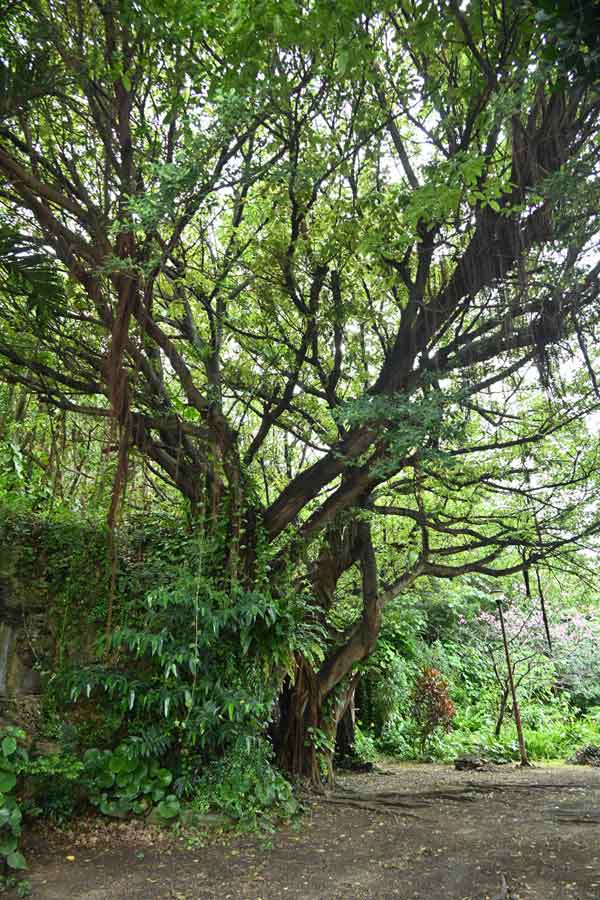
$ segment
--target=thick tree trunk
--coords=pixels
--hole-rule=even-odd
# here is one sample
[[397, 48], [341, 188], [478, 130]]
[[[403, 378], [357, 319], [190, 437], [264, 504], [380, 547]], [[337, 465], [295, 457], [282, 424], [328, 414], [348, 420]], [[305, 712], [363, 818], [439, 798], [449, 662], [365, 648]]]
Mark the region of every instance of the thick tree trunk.
[[[332, 649], [317, 673], [300, 657], [293, 685], [288, 684], [281, 697], [280, 718], [276, 743], [277, 755], [280, 765], [293, 776], [307, 777], [315, 784], [326, 778], [333, 780], [333, 757], [337, 727], [353, 700], [359, 675], [352, 672], [357, 663], [368, 657], [375, 647], [381, 624], [382, 604], [378, 591], [376, 563], [368, 522], [359, 522], [356, 529], [361, 551], [359, 555], [362, 579], [363, 610], [361, 616], [343, 642]], [[344, 689], [340, 687], [344, 681], [348, 681]]]
[[327, 747], [327, 739], [321, 716], [321, 704], [319, 698], [317, 675], [304, 660], [299, 658], [294, 683], [286, 681], [280, 699], [279, 721], [274, 740], [276, 753], [279, 765], [292, 776], [306, 778], [314, 784], [320, 784], [327, 773], [323, 768], [321, 760], [331, 756], [331, 742]]
[[339, 755], [353, 756], [355, 719], [354, 710], [354, 697], [358, 676], [354, 674], [334, 702], [326, 703], [320, 688], [319, 673], [315, 673], [304, 660], [299, 660], [294, 684], [286, 682], [280, 698], [278, 726], [273, 730], [273, 740], [279, 765], [292, 776], [306, 778], [316, 785], [326, 781], [333, 784], [334, 778], [333, 760], [336, 749], [336, 735], [343, 734], [344, 752]]

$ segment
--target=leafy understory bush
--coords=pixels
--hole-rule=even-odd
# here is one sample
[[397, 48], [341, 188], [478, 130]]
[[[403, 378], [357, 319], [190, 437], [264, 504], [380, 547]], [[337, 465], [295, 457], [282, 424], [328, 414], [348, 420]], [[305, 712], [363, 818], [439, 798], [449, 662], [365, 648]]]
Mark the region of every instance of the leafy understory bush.
[[70, 819], [84, 808], [87, 797], [86, 790], [82, 780], [85, 767], [81, 759], [70, 753], [61, 754], [54, 753], [27, 760], [21, 767], [20, 772], [26, 784], [27, 799], [22, 806], [26, 816], [46, 817], [60, 824]]
[[27, 752], [20, 746], [19, 741], [25, 738], [25, 733], [15, 727], [8, 727], [0, 733], [1, 740], [0, 747], [0, 859], [4, 864], [4, 869], [21, 870], [26, 868], [26, 861], [19, 849], [19, 841], [21, 833], [22, 814], [20, 802], [16, 793], [17, 783], [20, 767], [27, 759]]
[[179, 798], [166, 792], [173, 780], [173, 775], [168, 769], [160, 766], [158, 762], [141, 758], [136, 755], [131, 745], [124, 742], [113, 751], [93, 748], [85, 752], [83, 760], [88, 781], [90, 802], [100, 810], [104, 815], [123, 818], [129, 815], [142, 815], [154, 808], [155, 818], [167, 822], [179, 816], [180, 807]]
[[190, 756], [185, 765], [178, 763], [178, 773], [174, 773], [154, 759], [139, 757], [139, 746], [131, 739], [118, 746], [114, 751], [91, 749], [84, 754], [84, 777], [90, 801], [102, 814], [119, 818], [148, 815], [158, 824], [172, 824], [178, 820], [186, 808], [200, 814], [218, 812], [233, 820], [242, 830], [269, 829], [277, 819], [289, 819], [299, 812], [300, 806], [294, 796], [291, 786], [273, 764], [272, 749], [265, 739], [248, 737], [240, 740], [220, 758], [202, 766], [199, 757]]
[[415, 732], [411, 721], [400, 714], [393, 714], [388, 718], [376, 743], [377, 748], [385, 754], [401, 760], [413, 759], [414, 755]]
[[[128, 605], [127, 614], [112, 633], [110, 652], [95, 664], [63, 672], [55, 681], [57, 705], [76, 703], [84, 712], [91, 703], [100, 720], [99, 738], [84, 755], [85, 775], [89, 799], [103, 814], [117, 816], [152, 814], [154, 820], [169, 822], [177, 820], [183, 804], [190, 802], [200, 809], [214, 809], [248, 826], [294, 813], [298, 807], [288, 783], [274, 768], [270, 748], [262, 738], [272, 713], [274, 699], [284, 674], [293, 669], [295, 652], [316, 653], [320, 645], [315, 628], [301, 624], [305, 600], [296, 592], [272, 591], [268, 556], [260, 558], [251, 591], [224, 576], [226, 553], [223, 537], [180, 531], [147, 552], [143, 563], [155, 573], [153, 589], [137, 593]], [[114, 749], [102, 723], [110, 721], [121, 742]], [[79, 728], [81, 750], [91, 746], [86, 733]]]
[[357, 725], [355, 729], [355, 737], [354, 748], [356, 755], [361, 762], [375, 762], [377, 758], [377, 746], [374, 738], [369, 734], [365, 732]]
[[168, 549], [169, 561], [154, 562], [157, 578], [153, 589], [134, 598], [127, 608], [127, 617], [111, 634], [111, 655], [98, 663], [64, 673], [57, 686], [63, 701], [93, 700], [104, 716], [119, 717], [116, 729], [129, 736], [156, 731], [155, 759], [163, 759], [167, 751], [174, 773], [187, 753], [201, 754], [204, 762], [217, 759], [240, 738], [263, 733], [271, 715], [274, 699], [285, 672], [293, 670], [295, 652], [317, 644], [317, 637], [300, 621], [305, 610], [301, 596], [272, 593], [267, 559], [261, 559], [253, 588], [248, 590], [224, 577], [226, 549], [218, 539], [182, 533], [159, 550], [161, 555]]
[[[572, 757], [577, 749], [586, 744], [600, 743], [600, 709], [593, 707], [584, 715], [577, 715], [565, 698], [557, 697], [550, 700], [543, 697], [526, 699], [521, 710], [524, 723], [524, 734], [529, 755], [532, 760], [556, 759], [565, 760]], [[499, 738], [495, 733], [495, 707], [486, 691], [482, 691], [476, 703], [469, 703], [458, 709], [452, 720], [452, 729], [446, 732], [439, 730], [430, 736], [427, 746], [427, 758], [449, 763], [461, 755], [474, 754], [483, 756], [497, 764], [519, 760], [519, 751], [516, 730], [511, 720], [507, 721]], [[409, 712], [395, 713], [389, 717], [376, 743], [377, 749], [398, 759], [413, 760], [419, 739], [416, 723]]]
[[416, 681], [411, 695], [412, 713], [418, 736], [420, 753], [424, 753], [427, 746], [436, 731], [441, 730], [449, 731], [452, 719], [455, 715], [455, 709], [448, 692], [448, 683], [437, 669], [429, 666], [424, 666]]
[[[574, 718], [558, 708], [553, 715], [542, 716], [536, 728], [524, 727], [524, 736], [529, 755], [532, 760], [569, 759], [582, 744], [600, 740], [600, 730], [597, 723], [593, 717]], [[500, 738], [496, 737], [491, 724], [470, 731], [463, 723], [460, 728], [439, 736], [430, 744], [429, 751], [433, 758], [448, 762], [465, 753], [474, 753], [485, 756], [489, 761], [496, 763], [519, 761], [519, 750], [516, 730], [513, 723], [506, 727]]]
[[277, 819], [288, 819], [298, 814], [301, 808], [293, 793], [291, 785], [273, 765], [271, 746], [262, 737], [246, 740], [241, 740], [220, 759], [210, 764], [199, 781], [193, 802], [194, 808], [203, 813], [215, 810], [232, 818], [244, 830], [264, 829], [269, 831]]

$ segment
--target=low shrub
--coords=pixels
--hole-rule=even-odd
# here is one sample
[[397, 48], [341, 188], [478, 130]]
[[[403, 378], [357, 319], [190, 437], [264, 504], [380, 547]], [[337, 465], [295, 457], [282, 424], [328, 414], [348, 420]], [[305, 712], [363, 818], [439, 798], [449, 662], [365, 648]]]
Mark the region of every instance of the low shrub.
[[90, 800], [104, 815], [122, 818], [132, 815], [139, 815], [149, 812], [154, 806], [156, 816], [166, 822], [176, 818], [180, 811], [180, 803], [175, 795], [167, 792], [173, 780], [172, 773], [155, 761], [149, 761], [136, 755], [135, 746], [130, 743], [122, 743], [114, 751], [93, 749], [86, 751], [83, 759]]
[[290, 784], [274, 766], [272, 749], [266, 740], [258, 737], [238, 741], [222, 758], [209, 764], [198, 783], [194, 800], [194, 807], [201, 812], [216, 810], [232, 818], [245, 830], [271, 828], [275, 819], [289, 819], [299, 812], [300, 806], [295, 798]]
[[22, 810], [17, 788], [20, 769], [27, 760], [27, 753], [20, 743], [26, 736], [23, 731], [10, 726], [0, 731], [0, 860], [3, 864], [5, 875], [8, 869], [21, 870], [26, 868], [26, 861], [19, 849], [22, 819]]
[[418, 737], [419, 750], [423, 755], [436, 730], [450, 731], [452, 719], [455, 715], [455, 709], [448, 691], [448, 683], [437, 669], [430, 666], [424, 666], [417, 678], [411, 696], [411, 710]]
[[77, 756], [68, 753], [64, 754], [53, 753], [28, 760], [21, 768], [21, 773], [24, 779], [24, 792], [26, 799], [23, 805], [24, 813], [29, 816], [38, 816], [48, 818], [58, 823], [62, 824], [84, 809], [87, 799], [87, 794], [81, 779], [84, 771], [84, 764]]
[[377, 748], [385, 754], [404, 760], [414, 758], [414, 749], [416, 738], [415, 728], [411, 720], [400, 714], [396, 714], [389, 717], [384, 726], [380, 737], [376, 742]]
[[375, 739], [371, 735], [364, 731], [357, 725], [355, 728], [355, 733], [354, 750], [358, 759], [362, 762], [374, 762], [377, 757], [377, 747]]

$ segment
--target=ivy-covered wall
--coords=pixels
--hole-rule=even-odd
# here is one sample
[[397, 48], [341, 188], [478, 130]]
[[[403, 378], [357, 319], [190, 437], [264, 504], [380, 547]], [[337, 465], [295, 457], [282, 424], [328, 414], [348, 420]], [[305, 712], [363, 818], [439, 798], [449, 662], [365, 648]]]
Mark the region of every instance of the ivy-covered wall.
[[40, 693], [49, 675], [61, 669], [66, 662], [88, 658], [94, 654], [94, 643], [106, 613], [109, 579], [106, 529], [101, 525], [71, 515], [39, 516], [20, 503], [0, 506], [0, 698], [12, 698]]

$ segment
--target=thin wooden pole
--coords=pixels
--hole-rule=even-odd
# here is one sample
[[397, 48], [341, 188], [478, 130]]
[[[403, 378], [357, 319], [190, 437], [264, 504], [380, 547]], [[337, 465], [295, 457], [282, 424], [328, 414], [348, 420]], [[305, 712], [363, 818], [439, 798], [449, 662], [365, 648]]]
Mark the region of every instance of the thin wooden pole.
[[506, 633], [501, 600], [498, 598], [496, 602], [499, 614], [504, 648], [507, 666], [509, 682], [512, 696], [514, 718], [517, 731], [521, 762], [521, 766], [526, 767], [530, 767], [523, 732], [522, 724], [518, 702], [516, 688], [514, 680], [509, 647]]

